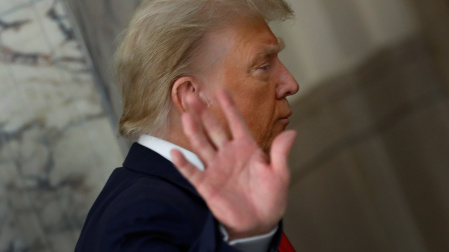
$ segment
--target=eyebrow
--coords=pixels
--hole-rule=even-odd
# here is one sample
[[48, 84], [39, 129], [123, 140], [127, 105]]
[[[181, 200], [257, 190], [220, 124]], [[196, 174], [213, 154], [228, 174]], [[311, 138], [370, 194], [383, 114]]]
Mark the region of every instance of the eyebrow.
[[284, 49], [286, 48], [285, 43], [283, 39], [279, 37], [278, 38], [278, 44], [273, 46], [266, 47], [258, 52], [255, 57], [251, 60], [249, 66], [251, 67], [247, 70], [251, 71], [262, 59], [275, 55], [276, 55]]

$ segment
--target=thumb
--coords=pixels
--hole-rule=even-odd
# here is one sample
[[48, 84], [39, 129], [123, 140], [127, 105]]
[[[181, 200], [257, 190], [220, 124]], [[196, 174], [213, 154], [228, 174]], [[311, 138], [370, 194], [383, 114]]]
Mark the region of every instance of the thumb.
[[288, 156], [290, 152], [291, 148], [296, 137], [296, 132], [292, 130], [291, 130], [280, 133], [274, 140], [271, 147], [270, 154], [271, 166], [275, 169], [287, 169], [288, 167]]

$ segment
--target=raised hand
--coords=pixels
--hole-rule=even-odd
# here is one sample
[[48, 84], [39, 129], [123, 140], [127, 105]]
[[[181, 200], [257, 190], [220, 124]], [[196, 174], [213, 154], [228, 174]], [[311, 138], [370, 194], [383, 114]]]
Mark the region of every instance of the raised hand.
[[184, 131], [194, 151], [204, 163], [206, 171], [201, 171], [187, 160], [179, 150], [173, 150], [171, 154], [175, 165], [178, 169], [193, 185], [206, 202], [209, 208], [217, 219], [225, 228], [230, 236], [230, 240], [267, 233], [275, 228], [285, 212], [290, 175], [287, 160], [288, 155], [296, 135], [295, 131], [286, 131], [278, 135], [273, 141], [269, 156], [262, 151], [253, 138], [238, 109], [227, 92], [221, 89], [216, 94], [227, 122], [229, 133], [224, 129], [204, 103], [195, 94], [188, 97], [189, 110], [183, 114], [182, 119]]

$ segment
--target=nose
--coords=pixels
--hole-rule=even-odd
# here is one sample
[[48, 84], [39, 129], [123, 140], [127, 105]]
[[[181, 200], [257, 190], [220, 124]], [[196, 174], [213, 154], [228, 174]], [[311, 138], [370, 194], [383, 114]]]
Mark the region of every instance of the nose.
[[279, 82], [276, 88], [276, 98], [278, 99], [282, 99], [287, 97], [288, 96], [296, 94], [299, 90], [299, 85], [295, 79], [282, 62], [279, 61], [280, 65], [280, 71]]

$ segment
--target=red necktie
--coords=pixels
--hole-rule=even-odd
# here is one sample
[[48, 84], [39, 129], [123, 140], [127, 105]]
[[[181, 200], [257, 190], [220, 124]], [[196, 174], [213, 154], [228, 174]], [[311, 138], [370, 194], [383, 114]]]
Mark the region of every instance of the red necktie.
[[278, 252], [295, 252], [295, 250], [291, 243], [289, 241], [284, 232], [283, 231], [280, 244], [278, 248]]

